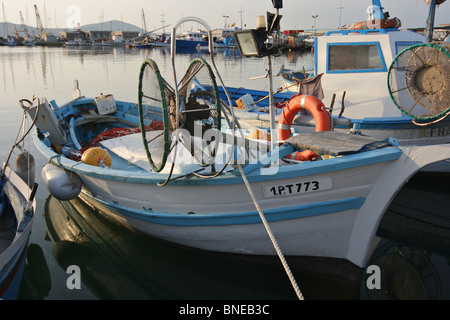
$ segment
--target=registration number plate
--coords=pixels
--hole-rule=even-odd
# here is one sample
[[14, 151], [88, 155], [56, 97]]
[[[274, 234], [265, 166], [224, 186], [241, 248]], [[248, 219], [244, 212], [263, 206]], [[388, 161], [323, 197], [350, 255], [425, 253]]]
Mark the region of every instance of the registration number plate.
[[279, 196], [292, 195], [304, 193], [308, 193], [331, 189], [332, 185], [331, 178], [327, 177], [313, 180], [300, 180], [296, 182], [274, 185], [267, 185], [263, 186], [264, 197], [275, 197]]

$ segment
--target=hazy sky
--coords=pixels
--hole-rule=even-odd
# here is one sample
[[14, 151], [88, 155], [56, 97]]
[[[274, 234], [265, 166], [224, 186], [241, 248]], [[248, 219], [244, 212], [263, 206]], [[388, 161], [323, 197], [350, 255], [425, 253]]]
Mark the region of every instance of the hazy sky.
[[[2, 0], [5, 10], [7, 22], [20, 23], [20, 10], [27, 24], [36, 26], [34, 4], [37, 5], [44, 27], [72, 28], [75, 22], [79, 22], [83, 25], [103, 21], [120, 20], [142, 27], [142, 8], [145, 13], [147, 31], [162, 27], [164, 18], [165, 25], [173, 24], [183, 17], [194, 16], [202, 19], [208, 23], [212, 29], [224, 27], [225, 23], [235, 23], [240, 28], [241, 22], [248, 28], [254, 28], [256, 24], [256, 16], [265, 15], [267, 11], [274, 12], [272, 1], [267, 0], [125, 0]], [[283, 0], [283, 8], [279, 10], [283, 17], [281, 23], [281, 29], [311, 29], [314, 24], [313, 15], [319, 15], [316, 19], [316, 28], [337, 28], [339, 24], [343, 25], [367, 19], [366, 9], [371, 4], [371, 0]], [[428, 13], [428, 7], [423, 0], [381, 0], [384, 10], [389, 12], [391, 17], [398, 17], [402, 22], [402, 27], [424, 27]], [[450, 23], [450, 0], [437, 7], [435, 25]], [[0, 21], [4, 21], [3, 10]]]

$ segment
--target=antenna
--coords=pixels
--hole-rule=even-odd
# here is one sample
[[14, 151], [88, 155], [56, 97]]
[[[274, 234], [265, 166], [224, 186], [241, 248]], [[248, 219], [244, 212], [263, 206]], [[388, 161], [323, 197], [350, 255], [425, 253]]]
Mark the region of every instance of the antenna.
[[341, 6], [336, 9], [339, 9], [340, 10], [339, 21], [338, 29], [341, 29], [341, 21], [342, 11], [344, 8], [342, 5], [343, 0], [341, 0]]
[[244, 13], [243, 9], [242, 11], [242, 7], [241, 5], [241, 10], [239, 11], [241, 23], [241, 29], [243, 29], [243, 26], [242, 13]]
[[163, 26], [163, 33], [165, 33], [165, 27], [164, 22], [165, 24], [164, 15], [165, 17], [163, 10], [161, 15], [162, 19], [161, 21]]

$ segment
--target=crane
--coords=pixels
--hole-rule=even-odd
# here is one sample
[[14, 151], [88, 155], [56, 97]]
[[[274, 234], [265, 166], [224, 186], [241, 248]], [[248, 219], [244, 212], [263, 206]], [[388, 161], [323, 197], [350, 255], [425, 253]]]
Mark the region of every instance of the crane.
[[44, 41], [47, 37], [47, 33], [44, 29], [39, 13], [37, 6], [38, 5], [34, 5], [36, 17], [37, 28], [38, 28], [41, 34], [42, 39], [44, 39]]
[[30, 36], [28, 30], [27, 26], [26, 25], [21, 11], [19, 11], [21, 23], [21, 31], [25, 32], [24, 33], [24, 39], [26, 39]]

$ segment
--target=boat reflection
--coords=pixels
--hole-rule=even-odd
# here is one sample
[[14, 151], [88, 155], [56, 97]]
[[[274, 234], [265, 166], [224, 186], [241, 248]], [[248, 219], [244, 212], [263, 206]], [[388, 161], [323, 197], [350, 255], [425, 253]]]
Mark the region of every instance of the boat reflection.
[[60, 201], [50, 196], [46, 201], [44, 216], [47, 227], [47, 232], [54, 245], [53, 253], [58, 263], [65, 271], [69, 265], [78, 265], [81, 271], [82, 286], [86, 285], [98, 299], [295, 299], [295, 295], [286, 276], [279, 266], [260, 267], [261, 265], [235, 260], [226, 256], [212, 255], [164, 244], [136, 234], [117, 225], [101, 216], [79, 199], [69, 201]]

